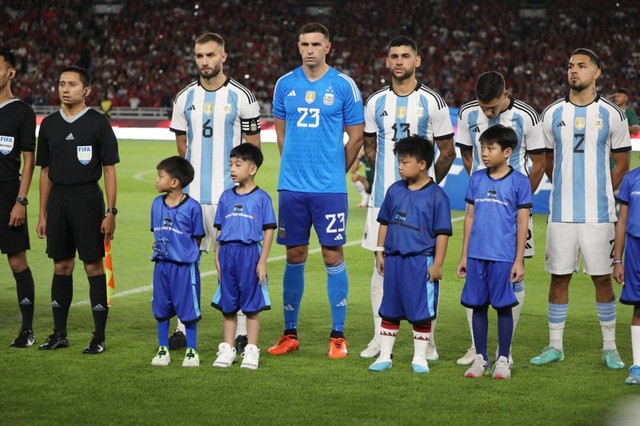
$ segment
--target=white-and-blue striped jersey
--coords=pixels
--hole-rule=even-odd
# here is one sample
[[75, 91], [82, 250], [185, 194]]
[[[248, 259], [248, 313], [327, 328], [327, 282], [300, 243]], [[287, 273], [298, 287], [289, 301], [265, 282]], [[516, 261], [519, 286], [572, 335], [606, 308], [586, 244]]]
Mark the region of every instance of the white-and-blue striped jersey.
[[476, 100], [465, 104], [460, 108], [458, 116], [458, 128], [456, 136], [456, 145], [463, 149], [470, 146], [473, 150], [471, 174], [485, 168], [481, 158], [480, 135], [488, 128], [497, 124], [512, 128], [516, 132], [518, 139], [518, 144], [509, 159], [509, 165], [515, 170], [528, 176], [528, 153], [543, 153], [545, 149], [545, 144], [539, 115], [534, 109], [525, 103], [510, 97], [511, 102], [507, 109], [491, 119], [486, 116]]
[[[372, 206], [379, 208], [382, 204], [386, 191], [392, 184], [400, 179], [397, 160], [393, 152], [394, 145], [398, 140], [411, 135], [419, 135], [433, 141], [437, 159], [437, 149], [435, 141], [453, 137], [453, 129], [448, 106], [442, 97], [438, 93], [424, 85], [418, 83], [414, 91], [405, 96], [396, 95], [390, 86], [386, 86], [370, 96], [365, 104], [365, 134], [376, 134], [377, 147], [374, 180], [371, 194]], [[431, 177], [436, 178], [432, 167], [429, 172]]]
[[598, 95], [593, 102], [585, 106], [577, 106], [571, 103], [568, 97], [562, 98], [549, 105], [542, 114], [542, 125], [547, 150], [554, 151], [554, 162], [551, 193], [549, 203], [549, 222], [594, 223], [616, 222], [617, 218], [611, 177], [610, 152], [622, 152], [630, 150], [631, 146], [626, 117], [623, 111], [607, 99]]
[[205, 90], [198, 81], [191, 83], [176, 96], [170, 128], [175, 134], [187, 134], [187, 159], [196, 170], [193, 182], [184, 191], [203, 204], [215, 204], [223, 191], [234, 186], [229, 173], [229, 152], [242, 141], [242, 133], [252, 135], [260, 132], [260, 110], [255, 96], [245, 87], [229, 77], [220, 88], [214, 91]]

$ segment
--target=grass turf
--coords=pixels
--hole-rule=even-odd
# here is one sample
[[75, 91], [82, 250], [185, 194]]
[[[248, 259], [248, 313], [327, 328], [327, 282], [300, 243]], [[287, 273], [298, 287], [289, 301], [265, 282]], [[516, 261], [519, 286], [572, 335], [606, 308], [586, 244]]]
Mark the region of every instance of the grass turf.
[[[156, 351], [156, 330], [150, 307], [152, 265], [150, 261], [152, 236], [148, 229], [150, 203], [155, 196], [155, 163], [175, 153], [174, 144], [166, 142], [120, 141], [122, 163], [118, 164], [118, 223], [112, 248], [117, 290], [107, 329], [107, 352], [98, 356], [83, 356], [82, 349], [91, 338], [92, 320], [88, 302], [88, 284], [80, 262], [76, 267], [74, 301], [69, 318], [70, 348], [58, 351], [12, 350], [7, 348], [21, 326], [13, 278], [6, 262], [0, 262], [0, 417], [2, 424], [149, 424], [153, 423], [182, 424], [427, 424], [602, 424], [609, 421], [627, 399], [640, 407], [638, 389], [623, 385], [628, 370], [608, 371], [601, 361], [601, 332], [596, 318], [592, 284], [586, 275], [575, 274], [571, 287], [571, 302], [565, 335], [565, 361], [544, 367], [531, 366], [528, 361], [545, 347], [548, 341], [546, 301], [549, 277], [544, 271], [545, 216], [535, 215], [536, 257], [526, 263], [526, 301], [513, 345], [515, 364], [512, 381], [463, 378], [465, 368], [454, 363], [469, 348], [469, 330], [459, 297], [463, 282], [454, 275], [462, 242], [462, 212], [454, 212], [454, 234], [449, 243], [435, 338], [441, 360], [431, 363], [431, 374], [418, 376], [411, 371], [412, 344], [410, 326], [403, 322], [394, 352], [394, 366], [389, 372], [373, 373], [366, 370], [371, 361], [357, 357], [373, 334], [369, 290], [373, 256], [359, 246], [366, 211], [357, 207], [360, 198], [351, 188], [347, 246], [345, 252], [350, 280], [350, 296], [346, 330], [351, 356], [334, 362], [326, 357], [331, 320], [326, 293], [326, 275], [314, 235], [306, 271], [306, 287], [300, 315], [300, 351], [281, 357], [268, 356], [265, 350], [274, 343], [282, 329], [282, 298], [283, 248], [274, 244], [268, 266], [273, 310], [262, 313], [261, 364], [257, 372], [238, 368], [238, 364], [225, 371], [211, 367], [222, 332], [222, 316], [208, 305], [215, 290], [213, 255], [203, 256], [202, 320], [199, 324], [200, 368], [181, 369], [182, 351], [174, 352], [169, 368], [154, 368], [149, 364]], [[52, 264], [44, 252], [45, 243], [34, 236], [37, 219], [37, 171], [30, 193], [29, 220], [33, 249], [27, 254], [36, 283], [35, 345], [41, 344], [51, 331], [52, 320], [49, 305]], [[276, 144], [264, 144], [265, 163], [257, 175], [258, 184], [271, 194], [277, 209], [276, 179], [279, 160]], [[619, 305], [617, 341], [623, 359], [628, 365], [631, 360], [629, 329], [630, 307]], [[490, 314], [490, 349], [496, 346], [496, 318]]]

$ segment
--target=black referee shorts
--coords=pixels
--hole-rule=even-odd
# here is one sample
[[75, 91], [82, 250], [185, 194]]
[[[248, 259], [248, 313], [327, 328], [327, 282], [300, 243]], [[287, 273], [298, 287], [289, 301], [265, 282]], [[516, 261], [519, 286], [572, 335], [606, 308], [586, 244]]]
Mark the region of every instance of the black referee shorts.
[[103, 192], [97, 183], [81, 185], [53, 185], [49, 197], [47, 211], [47, 253], [49, 258], [56, 260], [62, 260], [74, 258], [77, 250], [80, 259], [85, 262], [94, 262], [104, 257], [104, 238], [100, 230], [105, 211]]
[[30, 245], [27, 220], [24, 224], [18, 227], [9, 226], [10, 213], [16, 202], [19, 190], [20, 183], [17, 179], [15, 182], [0, 182], [0, 252], [9, 255], [20, 253], [30, 249]]

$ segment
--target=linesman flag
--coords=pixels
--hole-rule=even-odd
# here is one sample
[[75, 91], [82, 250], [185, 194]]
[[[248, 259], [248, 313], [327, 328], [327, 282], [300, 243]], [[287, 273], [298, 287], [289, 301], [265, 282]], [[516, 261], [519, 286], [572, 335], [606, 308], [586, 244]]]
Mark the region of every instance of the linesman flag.
[[115, 293], [115, 281], [113, 271], [111, 249], [110, 239], [104, 242], [105, 254], [105, 269], [107, 288], [107, 303], [108, 307], [112, 307], [112, 298]]

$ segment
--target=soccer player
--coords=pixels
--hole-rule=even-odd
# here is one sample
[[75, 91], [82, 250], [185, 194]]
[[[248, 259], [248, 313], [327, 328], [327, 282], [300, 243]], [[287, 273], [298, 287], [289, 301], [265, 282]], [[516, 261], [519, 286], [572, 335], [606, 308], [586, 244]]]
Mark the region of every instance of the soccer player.
[[[16, 75], [16, 59], [14, 54], [7, 50], [0, 50], [0, 252], [5, 253], [16, 283], [17, 297], [22, 319], [21, 329], [15, 340], [10, 344], [10, 348], [26, 348], [32, 346], [35, 340], [33, 332], [34, 299], [35, 294], [33, 277], [27, 261], [26, 250], [30, 249], [27, 215], [28, 194], [34, 169], [35, 134], [36, 122], [35, 114], [31, 107], [14, 97], [11, 90], [11, 81]], [[20, 170], [21, 156], [23, 165], [21, 175]]]
[[[531, 364], [542, 365], [563, 360], [563, 334], [569, 303], [569, 286], [573, 272], [578, 270], [581, 255], [584, 262], [584, 272], [590, 275], [595, 287], [596, 310], [603, 336], [603, 361], [610, 369], [620, 369], [624, 367], [617, 350], [615, 341], [616, 303], [611, 281], [614, 234], [614, 224], [617, 218], [613, 191], [618, 188], [629, 166], [630, 139], [625, 115], [614, 103], [598, 94], [595, 83], [601, 74], [600, 58], [590, 49], [578, 48], [570, 56], [567, 73], [570, 94], [550, 104], [543, 113], [543, 129], [547, 151], [546, 173], [552, 184], [549, 206], [550, 214], [548, 219], [545, 269], [551, 273], [548, 307], [549, 345], [540, 355], [531, 359]], [[610, 159], [614, 161], [614, 167], [610, 168]]]
[[[200, 250], [208, 252], [215, 235], [213, 226], [218, 200], [222, 192], [234, 186], [229, 173], [229, 151], [244, 141], [253, 144], [260, 149], [260, 109], [255, 96], [244, 86], [224, 74], [223, 65], [227, 58], [224, 39], [219, 35], [214, 33], [204, 33], [195, 39], [195, 61], [199, 71], [199, 79], [191, 83], [178, 94], [175, 99], [170, 129], [175, 133], [178, 154], [190, 161], [195, 170], [195, 179], [184, 191], [202, 204], [206, 235], [200, 246]], [[239, 312], [236, 334], [236, 348], [239, 354], [243, 353], [247, 341], [246, 318]], [[184, 325], [179, 323], [175, 333], [170, 337], [170, 349], [185, 347]]]
[[529, 217], [532, 200], [530, 181], [524, 174], [516, 172], [509, 164], [509, 159], [519, 142], [516, 132], [511, 128], [498, 124], [488, 128], [479, 137], [481, 156], [485, 169], [474, 172], [471, 176], [465, 199], [468, 204], [465, 216], [462, 254], [457, 269], [458, 277], [466, 278], [461, 297], [461, 304], [473, 310], [472, 329], [477, 354], [471, 366], [465, 373], [465, 377], [480, 378], [488, 371], [489, 361], [487, 349], [488, 321], [488, 306], [492, 305], [497, 310], [499, 350], [491, 375], [497, 379], [511, 379], [511, 364], [508, 359], [513, 332], [512, 307], [518, 304], [513, 285], [524, 280], [524, 255]]
[[623, 88], [618, 88], [610, 98], [618, 107], [620, 107], [625, 114], [627, 118], [628, 123], [628, 127], [630, 135], [637, 135], [640, 131], [640, 127], [637, 114], [633, 109], [628, 106], [627, 101], [628, 103], [629, 92]]
[[[489, 127], [498, 124], [513, 128], [519, 141], [509, 157], [509, 165], [516, 171], [520, 172], [529, 178], [532, 194], [536, 191], [543, 176], [546, 161], [544, 140], [538, 114], [533, 108], [511, 96], [506, 88], [504, 77], [496, 71], [489, 71], [480, 75], [476, 82], [475, 92], [477, 99], [462, 106], [459, 112], [458, 119], [457, 145], [460, 149], [464, 167], [469, 175], [486, 167], [481, 160], [481, 149], [479, 136]], [[514, 332], [518, 322], [524, 301], [525, 289], [524, 280], [515, 284], [514, 290], [519, 303], [512, 308]], [[472, 317], [473, 311], [467, 307], [466, 312], [473, 343], [465, 355], [456, 361], [460, 365], [470, 365], [476, 358], [476, 351], [473, 342]], [[534, 256], [533, 221], [530, 216], [525, 251], [525, 259]], [[511, 352], [508, 359], [512, 362]]]
[[[630, 373], [625, 384], [634, 385], [640, 385], [640, 209], [640, 168], [637, 168], [624, 176], [617, 197], [620, 204], [615, 234], [613, 269], [613, 276], [617, 282], [624, 285], [620, 296], [620, 303], [634, 306], [631, 325], [631, 336], [633, 364], [630, 368]], [[622, 257], [623, 251], [625, 252], [624, 261]]]
[[260, 351], [257, 346], [260, 328], [259, 312], [270, 309], [270, 302], [267, 283], [267, 260], [272, 245], [276, 220], [270, 196], [256, 185], [254, 178], [263, 161], [261, 150], [250, 144], [243, 144], [234, 148], [230, 154], [230, 174], [237, 186], [224, 192], [220, 199], [214, 225], [218, 231], [216, 242], [216, 265], [220, 279], [211, 305], [222, 312], [224, 316], [224, 342], [220, 343], [217, 359], [213, 363], [214, 367], [226, 368], [231, 366], [236, 358], [236, 351], [233, 347], [238, 310], [242, 308], [247, 318], [247, 333], [248, 341], [240, 368], [258, 369]]
[[[54, 350], [68, 347], [67, 318], [73, 295], [73, 277], [76, 249], [88, 278], [90, 302], [95, 327], [92, 340], [84, 349], [84, 354], [99, 354], [105, 351], [105, 330], [108, 316], [106, 279], [103, 262], [105, 242], [112, 239], [115, 230], [116, 204], [116, 165], [119, 161], [117, 140], [108, 120], [104, 115], [86, 106], [85, 99], [91, 92], [91, 81], [89, 73], [82, 67], [70, 66], [63, 70], [59, 80], [58, 92], [62, 106], [61, 110], [46, 117], [40, 127], [36, 160], [36, 165], [41, 166], [40, 179], [40, 207], [37, 231], [39, 238], [47, 238], [47, 253], [54, 263], [51, 295], [54, 324], [54, 331], [38, 349], [45, 350]], [[102, 190], [98, 184], [103, 174], [107, 203], [106, 211]]]
[[434, 151], [432, 143], [423, 137], [414, 135], [402, 139], [395, 144], [393, 151], [398, 156], [398, 169], [401, 179], [388, 188], [378, 215], [380, 225], [376, 253], [376, 266], [378, 273], [384, 277], [384, 288], [379, 313], [382, 318], [380, 336], [381, 347], [379, 357], [368, 369], [372, 371], [382, 371], [390, 368], [392, 364], [391, 356], [401, 320], [405, 319], [413, 325], [414, 354], [411, 367], [415, 373], [430, 373], [426, 354], [431, 331], [431, 324], [437, 313], [439, 285], [449, 237], [452, 233], [449, 198], [427, 173], [433, 163]]
[[[273, 355], [281, 355], [299, 348], [297, 330], [299, 311], [305, 283], [304, 270], [308, 254], [310, 227], [314, 226], [320, 243], [327, 274], [327, 288], [333, 323], [329, 343], [329, 357], [334, 359], [347, 357], [347, 343], [344, 336], [348, 291], [348, 277], [343, 251], [345, 242], [348, 210], [345, 174], [353, 164], [363, 143], [364, 116], [360, 91], [352, 79], [327, 64], [326, 57], [332, 47], [327, 28], [317, 23], [310, 23], [303, 26], [299, 32], [298, 47], [302, 62], [301, 66], [281, 77], [276, 84], [273, 101], [273, 112], [278, 145], [281, 153], [281, 163], [278, 186], [279, 196], [279, 226], [277, 242], [286, 246], [286, 262], [283, 281], [284, 333], [267, 352]], [[346, 145], [343, 140], [343, 131], [349, 136]]]
[[151, 363], [155, 366], [166, 366], [170, 364], [169, 341], [170, 318], [177, 315], [185, 327], [187, 343], [187, 347], [182, 367], [199, 367], [200, 359], [197, 350], [197, 323], [201, 318], [200, 303], [201, 285], [198, 265], [200, 257], [199, 244], [205, 234], [203, 223], [201, 205], [182, 191], [192, 181], [195, 173], [193, 168], [187, 160], [179, 156], [174, 156], [162, 160], [157, 166], [158, 176], [156, 180], [156, 190], [165, 194], [154, 198], [151, 209], [151, 230], [154, 234], [154, 240], [152, 260], [154, 262], [152, 310], [157, 322], [158, 342], [158, 351]]
[[[431, 141], [435, 141], [439, 153], [429, 176], [438, 183], [444, 179], [455, 159], [455, 151], [453, 143], [453, 129], [447, 104], [439, 94], [416, 80], [416, 69], [421, 66], [422, 60], [418, 53], [415, 41], [405, 36], [399, 36], [390, 42], [387, 50], [386, 65], [391, 73], [391, 84], [384, 87], [368, 98], [365, 108], [365, 141], [364, 148], [368, 163], [374, 168], [374, 180], [362, 243], [362, 247], [374, 251], [377, 245], [378, 229], [377, 217], [387, 189], [399, 179], [397, 158], [393, 154], [393, 147], [398, 140], [411, 135], [420, 135]], [[374, 323], [374, 337], [359, 356], [366, 358], [374, 358], [380, 353], [380, 329], [381, 319], [378, 313], [383, 295], [383, 278], [374, 266], [371, 281], [371, 300]], [[427, 350], [427, 360], [438, 360], [438, 354], [433, 338], [434, 320]]]

